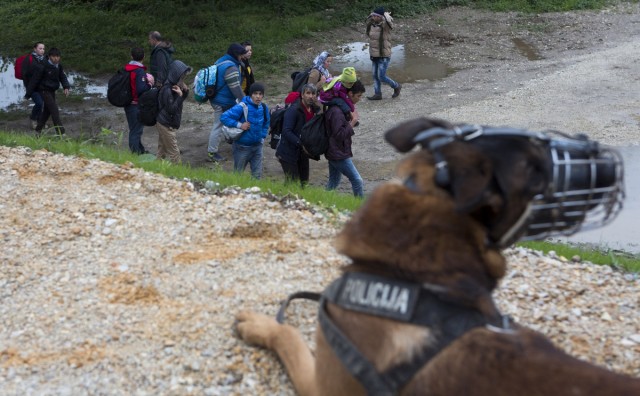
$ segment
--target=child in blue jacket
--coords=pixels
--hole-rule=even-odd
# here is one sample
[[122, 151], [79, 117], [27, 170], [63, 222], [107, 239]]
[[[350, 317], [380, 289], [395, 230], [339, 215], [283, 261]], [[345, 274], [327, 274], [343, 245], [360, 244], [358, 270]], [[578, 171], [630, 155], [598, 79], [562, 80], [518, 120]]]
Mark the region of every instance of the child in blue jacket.
[[253, 178], [260, 179], [262, 175], [263, 147], [264, 141], [268, 133], [270, 121], [269, 111], [266, 103], [262, 103], [264, 96], [265, 89], [263, 84], [255, 82], [249, 87], [249, 95], [244, 97], [242, 101], [248, 109], [247, 119], [245, 119], [243, 106], [240, 103], [235, 105], [223, 113], [220, 119], [222, 124], [228, 127], [239, 128], [245, 131], [233, 144], [234, 171], [242, 173], [247, 165], [250, 164], [251, 174]]

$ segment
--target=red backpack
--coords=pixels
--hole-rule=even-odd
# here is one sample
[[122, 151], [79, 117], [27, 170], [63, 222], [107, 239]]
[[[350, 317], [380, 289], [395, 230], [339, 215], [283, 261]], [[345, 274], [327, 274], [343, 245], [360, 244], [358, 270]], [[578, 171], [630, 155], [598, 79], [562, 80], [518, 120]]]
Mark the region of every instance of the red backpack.
[[28, 56], [28, 61], [31, 65], [33, 58], [32, 54], [26, 54], [28, 55], [23, 55], [17, 58], [15, 62], [14, 69], [14, 74], [16, 79], [23, 80], [22, 70], [23, 64], [23, 63]]

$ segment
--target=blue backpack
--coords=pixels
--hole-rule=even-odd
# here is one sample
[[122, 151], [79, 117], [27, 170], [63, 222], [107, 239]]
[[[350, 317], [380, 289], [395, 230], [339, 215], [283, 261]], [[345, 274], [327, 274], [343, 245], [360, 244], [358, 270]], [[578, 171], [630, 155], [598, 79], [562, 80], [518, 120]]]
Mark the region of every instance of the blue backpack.
[[222, 62], [219, 64], [215, 64], [199, 70], [196, 75], [193, 88], [195, 100], [199, 103], [203, 103], [215, 97], [217, 89], [217, 70], [218, 66], [227, 62], [234, 63], [228, 60]]

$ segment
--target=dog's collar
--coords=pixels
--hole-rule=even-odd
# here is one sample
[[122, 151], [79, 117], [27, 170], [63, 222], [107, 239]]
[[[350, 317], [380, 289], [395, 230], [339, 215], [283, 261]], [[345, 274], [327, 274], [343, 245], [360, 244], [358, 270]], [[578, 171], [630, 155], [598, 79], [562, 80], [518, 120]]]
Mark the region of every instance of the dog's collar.
[[[359, 272], [347, 272], [327, 287], [323, 293], [302, 292], [294, 293], [282, 304], [277, 316], [278, 323], [284, 323], [284, 311], [292, 299], [303, 298], [320, 301], [318, 320], [324, 336], [327, 342], [351, 374], [365, 387], [368, 395], [394, 395], [429, 361], [454, 340], [470, 330], [478, 327], [489, 326], [496, 328], [508, 328], [508, 321], [498, 313], [493, 317], [487, 317], [475, 308], [457, 304], [447, 297], [448, 289], [438, 285], [401, 281], [390, 278]], [[330, 318], [326, 308], [329, 302], [345, 309], [421, 326], [429, 327], [435, 341], [421, 346], [420, 352], [414, 354], [412, 360], [399, 364], [379, 373], [374, 366], [355, 346]]]

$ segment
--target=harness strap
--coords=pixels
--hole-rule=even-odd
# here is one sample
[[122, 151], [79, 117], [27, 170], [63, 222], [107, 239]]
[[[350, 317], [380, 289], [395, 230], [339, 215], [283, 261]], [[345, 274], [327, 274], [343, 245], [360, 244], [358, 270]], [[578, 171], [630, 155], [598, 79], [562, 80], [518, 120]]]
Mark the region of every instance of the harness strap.
[[370, 361], [363, 355], [331, 320], [326, 312], [325, 300], [323, 298], [319, 312], [319, 323], [327, 342], [336, 354], [345, 367], [353, 377], [357, 379], [366, 390], [368, 395], [373, 396], [390, 396], [395, 394], [393, 385], [386, 383], [385, 378], [379, 375], [376, 369]]
[[276, 316], [276, 319], [279, 324], [284, 324], [285, 312], [290, 302], [295, 299], [307, 299], [315, 301], [320, 301], [322, 295], [321, 293], [304, 291], [300, 291], [289, 295], [287, 299], [282, 301], [280, 308]]
[[[408, 317], [401, 318], [395, 313], [371, 308], [372, 300], [362, 300], [364, 294], [355, 294], [355, 301], [347, 302], [344, 296], [353, 290], [353, 280], [366, 282], [370, 285], [385, 278], [369, 274], [357, 273], [346, 273], [328, 286], [322, 294], [304, 291], [294, 293], [282, 302], [276, 318], [279, 323], [284, 323], [285, 310], [293, 299], [308, 299], [320, 302], [318, 320], [326, 341], [351, 375], [358, 380], [370, 396], [388, 396], [397, 394], [430, 360], [457, 338], [471, 329], [488, 325], [500, 326], [505, 318], [498, 313], [496, 317], [486, 317], [474, 308], [459, 305], [454, 301], [448, 301], [446, 291], [432, 285], [422, 284], [417, 290], [405, 282], [387, 281], [396, 286], [405, 289], [409, 296], [406, 300]], [[330, 318], [327, 311], [327, 301], [345, 309], [363, 313], [430, 328], [432, 342], [421, 344], [420, 351], [414, 354], [414, 358], [391, 367], [381, 373], [374, 366]], [[377, 291], [383, 290], [378, 286]], [[385, 293], [378, 293], [378, 297]]]

